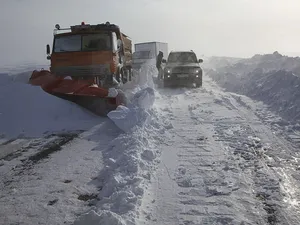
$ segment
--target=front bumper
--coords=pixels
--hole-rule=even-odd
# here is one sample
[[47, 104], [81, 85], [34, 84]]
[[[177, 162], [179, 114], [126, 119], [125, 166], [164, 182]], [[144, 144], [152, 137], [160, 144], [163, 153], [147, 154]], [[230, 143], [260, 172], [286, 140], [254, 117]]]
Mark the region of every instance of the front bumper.
[[200, 73], [198, 74], [164, 74], [164, 84], [167, 85], [183, 85], [197, 83], [202, 83], [202, 74]]

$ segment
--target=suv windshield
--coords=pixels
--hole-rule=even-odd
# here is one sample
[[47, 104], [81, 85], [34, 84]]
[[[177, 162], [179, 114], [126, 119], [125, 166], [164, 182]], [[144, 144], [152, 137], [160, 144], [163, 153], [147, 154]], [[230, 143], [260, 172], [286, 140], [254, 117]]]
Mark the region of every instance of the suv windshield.
[[101, 34], [84, 34], [80, 35], [60, 36], [55, 38], [54, 47], [54, 52], [65, 52], [84, 51], [92, 51], [111, 50], [112, 46], [111, 35], [107, 33], [103, 33]]
[[176, 62], [197, 63], [197, 58], [195, 54], [196, 53], [190, 52], [173, 52], [175, 53], [170, 53], [168, 58], [168, 62]]

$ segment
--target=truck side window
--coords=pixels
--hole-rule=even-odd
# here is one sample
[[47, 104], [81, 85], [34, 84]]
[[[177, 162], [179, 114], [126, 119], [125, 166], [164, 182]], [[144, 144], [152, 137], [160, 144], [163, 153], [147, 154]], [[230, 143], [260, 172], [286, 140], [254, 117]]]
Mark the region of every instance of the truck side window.
[[115, 32], [112, 32], [112, 45], [113, 49], [112, 47], [114, 53], [115, 52], [117, 51], [117, 37]]

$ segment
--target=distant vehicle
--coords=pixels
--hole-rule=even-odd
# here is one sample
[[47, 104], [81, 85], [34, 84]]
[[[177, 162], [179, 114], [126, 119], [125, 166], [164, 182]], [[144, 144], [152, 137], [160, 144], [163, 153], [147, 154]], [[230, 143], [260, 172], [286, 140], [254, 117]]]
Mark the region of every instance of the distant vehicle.
[[202, 86], [202, 75], [203, 71], [199, 64], [203, 62], [203, 59], [197, 59], [196, 54], [192, 51], [172, 51], [168, 56], [167, 61], [163, 60], [166, 64], [164, 70], [164, 74], [163, 79], [164, 87], [171, 86], [179, 86], [184, 85], [195, 84], [197, 88]]
[[146, 42], [144, 43], [138, 43], [134, 45], [135, 47], [135, 52], [133, 53], [132, 60], [132, 65], [133, 69], [140, 69], [142, 65], [146, 63], [155, 67], [156, 65], [156, 58], [159, 52], [161, 50], [166, 58], [168, 54], [168, 45], [167, 43], [159, 42]]

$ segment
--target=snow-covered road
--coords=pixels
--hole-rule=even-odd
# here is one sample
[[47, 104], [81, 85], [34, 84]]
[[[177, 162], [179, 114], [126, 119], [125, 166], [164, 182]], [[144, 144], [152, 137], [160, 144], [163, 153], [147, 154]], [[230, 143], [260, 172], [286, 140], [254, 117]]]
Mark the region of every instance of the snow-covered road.
[[[243, 96], [222, 91], [211, 79], [205, 77], [202, 88], [156, 89], [156, 98], [153, 109], [149, 110], [150, 118], [147, 123], [136, 128], [128, 133], [123, 133], [108, 119], [99, 119], [94, 127], [78, 134], [72, 125], [72, 132], [32, 139], [20, 139], [0, 143], [0, 224], [55, 224], [72, 224], [76, 218], [92, 209], [98, 214], [90, 214], [75, 224], [102, 225], [131, 225], [135, 224], [156, 225], [237, 224], [300, 224], [299, 204], [300, 196], [299, 132], [283, 127], [281, 119], [270, 112], [263, 105]], [[84, 114], [84, 121], [88, 121], [88, 116]]]
[[89, 206], [85, 202], [96, 198], [99, 191], [99, 187], [91, 184], [103, 167], [102, 153], [99, 149], [106, 149], [111, 140], [120, 134], [118, 128], [114, 127], [111, 121], [106, 120], [90, 130], [80, 134], [74, 133], [69, 133], [58, 135], [54, 135], [45, 139], [35, 139], [27, 144], [28, 148], [24, 147], [5, 157], [0, 168], [1, 183], [0, 181], [0, 224], [71, 224], [84, 210], [88, 210]]
[[207, 78], [203, 88], [198, 90], [178, 89], [160, 90], [161, 97], [157, 102], [166, 117], [172, 121], [173, 129], [169, 130], [172, 136], [161, 147], [162, 156], [157, 172], [150, 187], [146, 193], [141, 210], [140, 222], [147, 225], [158, 224], [172, 225], [219, 224], [300, 224], [299, 203], [300, 197], [299, 172], [299, 145], [295, 142], [288, 142], [283, 137], [275, 133], [268, 122], [273, 115], [257, 104], [245, 97], [223, 92]]

